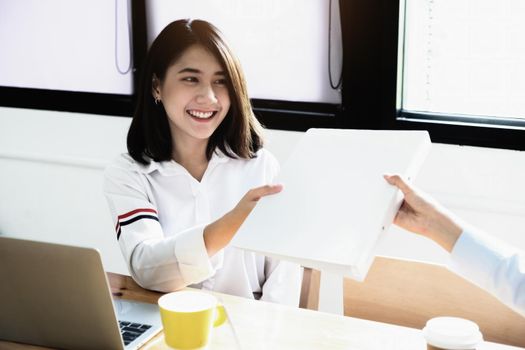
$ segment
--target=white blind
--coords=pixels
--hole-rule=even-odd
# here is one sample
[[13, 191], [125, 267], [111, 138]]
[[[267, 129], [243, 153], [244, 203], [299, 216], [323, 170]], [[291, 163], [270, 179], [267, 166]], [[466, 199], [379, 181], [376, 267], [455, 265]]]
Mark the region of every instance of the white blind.
[[404, 51], [403, 108], [408, 110], [493, 116], [525, 118], [525, 1], [519, 0], [406, 0], [406, 25]]
[[128, 0], [0, 0], [0, 86], [122, 94], [133, 94], [132, 72], [128, 70], [131, 58], [130, 35], [128, 16], [130, 9]]
[[[330, 87], [328, 71], [328, 24], [329, 0], [198, 0], [192, 1], [150, 0], [146, 2], [149, 44], [167, 24], [174, 20], [183, 18], [202, 19], [209, 21], [221, 30], [231, 45], [232, 49], [239, 58], [246, 76], [250, 98], [313, 102], [341, 103], [341, 92]], [[338, 2], [334, 0], [332, 4], [332, 27], [331, 44], [332, 79], [335, 84], [340, 77], [342, 58], [342, 49]]]

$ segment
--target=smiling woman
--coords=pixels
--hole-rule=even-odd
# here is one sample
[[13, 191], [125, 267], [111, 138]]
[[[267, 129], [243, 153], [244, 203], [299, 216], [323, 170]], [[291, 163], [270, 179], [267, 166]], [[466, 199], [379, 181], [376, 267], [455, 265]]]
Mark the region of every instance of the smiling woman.
[[172, 158], [180, 163], [184, 161], [184, 153], [200, 154], [202, 159], [191, 158], [193, 162], [200, 161], [195, 170], [190, 167], [189, 171], [196, 179], [200, 180], [207, 164], [206, 149], [208, 139], [222, 122], [229, 110], [230, 100], [225, 75], [220, 64], [214, 56], [201, 45], [195, 44], [187, 49], [175, 63], [169, 67], [162, 82], [154, 75], [152, 84], [153, 88], [153, 95], [157, 105], [162, 102], [167, 115], [172, 138], [174, 142]]
[[128, 135], [128, 154], [120, 156], [107, 169], [104, 189], [112, 215], [115, 219], [116, 236], [132, 277], [143, 287], [166, 292], [190, 286], [252, 298], [298, 305], [301, 279], [299, 266], [230, 247], [229, 243], [260, 198], [280, 192], [283, 186], [271, 184], [280, 167], [273, 155], [263, 149], [262, 129], [252, 112], [241, 67], [216, 27], [205, 21], [178, 20], [169, 24], [153, 42], [146, 58], [137, 104]]
[[[262, 145], [261, 127], [253, 114], [248, 96], [244, 75], [238, 61], [230, 50], [220, 32], [208, 22], [181, 20], [171, 23], [164, 28], [152, 44], [144, 65], [142, 79], [138, 94], [138, 100], [128, 137], [128, 149], [133, 159], [143, 164], [149, 163], [145, 156], [157, 161], [171, 160], [174, 154], [173, 146], [176, 135], [172, 135], [174, 118], [177, 118], [177, 109], [186, 111], [190, 107], [198, 112], [206, 111], [194, 108], [198, 105], [202, 109], [203, 98], [212, 100], [203, 102], [208, 107], [216, 108], [228, 100], [228, 104], [220, 107], [225, 114], [223, 123], [217, 123], [216, 127], [218, 132], [208, 135], [209, 140], [206, 144], [206, 159], [210, 159], [216, 147], [230, 157], [252, 158]], [[180, 113], [181, 117], [188, 112]]]

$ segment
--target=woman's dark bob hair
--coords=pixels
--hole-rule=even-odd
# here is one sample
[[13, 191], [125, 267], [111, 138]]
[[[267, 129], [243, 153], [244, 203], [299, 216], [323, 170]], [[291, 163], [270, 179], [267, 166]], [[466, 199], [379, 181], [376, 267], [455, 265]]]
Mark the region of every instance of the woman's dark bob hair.
[[194, 45], [200, 45], [214, 55], [224, 70], [231, 103], [229, 110], [225, 118], [209, 139], [205, 155], [210, 159], [215, 149], [219, 148], [223, 153], [232, 158], [253, 158], [258, 150], [262, 147], [262, 128], [253, 113], [247, 92], [246, 83], [239, 62], [228, 47], [219, 30], [207, 21], [183, 19], [172, 22], [164, 28], [151, 45], [146, 58], [141, 77], [136, 106], [127, 138], [127, 144], [128, 152], [135, 161], [146, 165], [152, 160], [159, 162], [172, 159], [173, 144], [167, 115], [161, 102], [156, 106], [152, 93], [152, 84], [154, 76], [162, 83], [170, 66], [178, 60], [185, 50]]

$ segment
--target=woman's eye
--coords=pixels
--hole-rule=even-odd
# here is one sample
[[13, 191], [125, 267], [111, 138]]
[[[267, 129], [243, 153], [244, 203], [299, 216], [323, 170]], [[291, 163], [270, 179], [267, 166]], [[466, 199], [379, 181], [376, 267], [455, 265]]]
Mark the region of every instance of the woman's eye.
[[195, 77], [185, 77], [181, 79], [184, 81], [189, 82], [198, 82], [198, 79]]
[[219, 79], [215, 81], [215, 84], [220, 85], [226, 85], [226, 79]]

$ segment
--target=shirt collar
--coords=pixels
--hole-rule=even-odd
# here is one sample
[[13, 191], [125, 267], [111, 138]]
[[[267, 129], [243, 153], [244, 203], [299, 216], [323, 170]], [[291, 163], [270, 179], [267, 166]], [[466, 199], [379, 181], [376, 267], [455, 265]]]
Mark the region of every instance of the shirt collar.
[[[134, 162], [135, 167], [138, 172], [145, 174], [150, 174], [155, 171], [159, 171], [161, 174], [166, 175], [172, 176], [176, 175], [187, 174], [187, 170], [179, 164], [173, 160], [158, 162], [149, 159], [149, 165], [144, 165]], [[208, 165], [210, 169], [218, 164], [228, 162], [231, 158], [224, 154], [220, 149], [216, 148], [212, 155]]]

